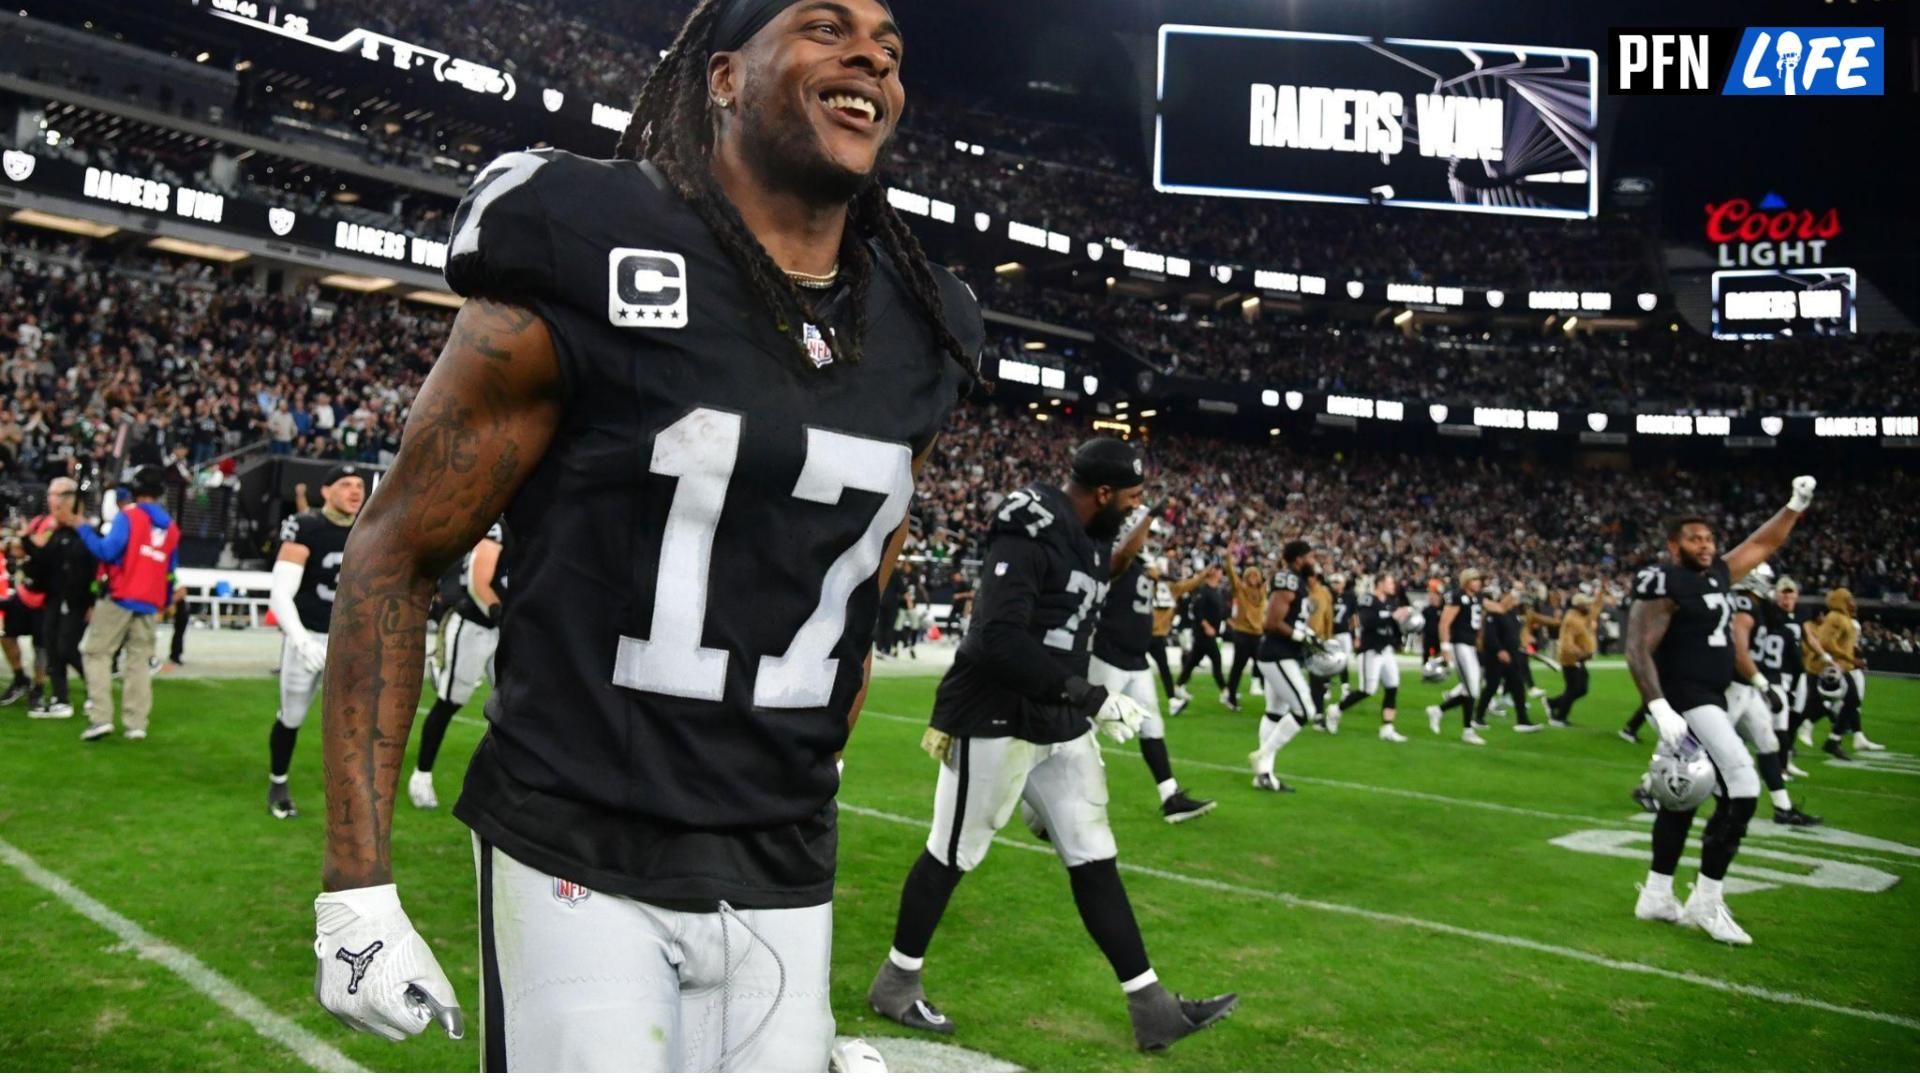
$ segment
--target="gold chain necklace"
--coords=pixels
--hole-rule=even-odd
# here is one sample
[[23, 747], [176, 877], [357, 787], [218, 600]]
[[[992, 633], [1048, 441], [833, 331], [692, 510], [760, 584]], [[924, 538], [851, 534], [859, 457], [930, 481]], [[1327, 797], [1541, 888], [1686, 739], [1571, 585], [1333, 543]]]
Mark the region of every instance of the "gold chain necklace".
[[828, 273], [820, 275], [788, 270], [783, 271], [795, 285], [802, 288], [821, 290], [831, 288], [837, 281], [839, 266], [837, 261]]

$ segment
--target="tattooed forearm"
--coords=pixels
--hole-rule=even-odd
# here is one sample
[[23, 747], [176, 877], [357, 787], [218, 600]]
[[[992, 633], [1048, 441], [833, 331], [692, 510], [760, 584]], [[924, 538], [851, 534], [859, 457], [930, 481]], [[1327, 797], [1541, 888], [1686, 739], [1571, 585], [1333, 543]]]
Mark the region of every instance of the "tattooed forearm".
[[392, 881], [389, 844], [394, 796], [423, 681], [426, 618], [436, 577], [480, 539], [542, 456], [560, 418], [557, 365], [545, 326], [532, 313], [506, 305], [478, 301], [462, 309], [446, 348], [413, 405], [397, 460], [354, 526], [345, 550], [332, 620], [324, 695], [323, 730], [328, 815], [323, 884], [330, 891]]

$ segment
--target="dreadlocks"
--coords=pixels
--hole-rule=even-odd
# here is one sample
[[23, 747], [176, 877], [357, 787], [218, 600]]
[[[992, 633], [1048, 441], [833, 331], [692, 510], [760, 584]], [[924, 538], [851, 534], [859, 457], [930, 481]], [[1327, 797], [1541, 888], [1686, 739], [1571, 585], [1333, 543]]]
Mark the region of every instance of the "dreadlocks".
[[[719, 5], [717, 0], [699, 0], [672, 45], [642, 85], [630, 122], [617, 144], [616, 157], [650, 161], [705, 222], [772, 316], [775, 327], [790, 344], [794, 360], [810, 372], [816, 365], [809, 359], [800, 328], [810, 319], [805, 299], [747, 226], [713, 176], [708, 159], [713, 147], [713, 121], [707, 105], [706, 60]], [[839, 257], [851, 304], [850, 325], [836, 326], [829, 342], [838, 361], [859, 363], [866, 329], [866, 299], [874, 265], [864, 240], [875, 240], [901, 275], [940, 345], [978, 384], [984, 381], [976, 357], [970, 356], [948, 327], [940, 292], [922, 246], [886, 200], [883, 185], [870, 180], [850, 202]]]

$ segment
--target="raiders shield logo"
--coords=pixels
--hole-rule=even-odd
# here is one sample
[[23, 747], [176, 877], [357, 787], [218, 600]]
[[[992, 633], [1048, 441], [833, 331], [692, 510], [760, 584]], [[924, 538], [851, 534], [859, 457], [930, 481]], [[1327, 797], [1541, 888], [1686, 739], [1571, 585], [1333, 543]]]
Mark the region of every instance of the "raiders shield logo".
[[542, 101], [548, 112], [559, 112], [564, 102], [564, 93], [559, 90], [548, 88], [542, 90]]
[[31, 176], [37, 162], [32, 154], [15, 150], [6, 150], [0, 157], [0, 165], [3, 165], [5, 177], [16, 183], [23, 182]]
[[269, 208], [268, 213], [268, 222], [271, 230], [277, 236], [285, 236], [290, 232], [296, 222], [296, 216], [293, 211], [281, 208]]
[[564, 903], [571, 908], [576, 907], [591, 896], [591, 891], [581, 885], [555, 876], [553, 880], [553, 890], [556, 900]]
[[615, 248], [609, 253], [609, 319], [613, 326], [664, 329], [684, 328], [688, 322], [689, 301], [686, 262], [681, 254], [647, 249]]

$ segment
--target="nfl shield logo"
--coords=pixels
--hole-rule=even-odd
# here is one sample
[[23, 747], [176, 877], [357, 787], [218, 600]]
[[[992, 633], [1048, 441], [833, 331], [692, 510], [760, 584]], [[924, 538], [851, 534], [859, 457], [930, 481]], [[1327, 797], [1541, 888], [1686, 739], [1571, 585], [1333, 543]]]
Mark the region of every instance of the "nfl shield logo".
[[542, 101], [548, 112], [557, 112], [562, 107], [564, 100], [564, 92], [554, 89], [548, 88], [542, 90]]
[[576, 883], [556, 877], [553, 880], [553, 889], [555, 898], [573, 908], [590, 897], [591, 893], [587, 888]]
[[274, 234], [278, 236], [285, 236], [291, 230], [295, 223], [295, 215], [293, 211], [281, 208], [269, 208], [268, 213], [268, 223]]
[[6, 150], [0, 157], [0, 164], [3, 164], [5, 177], [16, 183], [25, 181], [34, 171], [36, 160], [32, 154], [14, 150]]
[[833, 352], [818, 327], [807, 322], [803, 326], [804, 334], [804, 343], [809, 357], [817, 368], [822, 368], [833, 361]]

